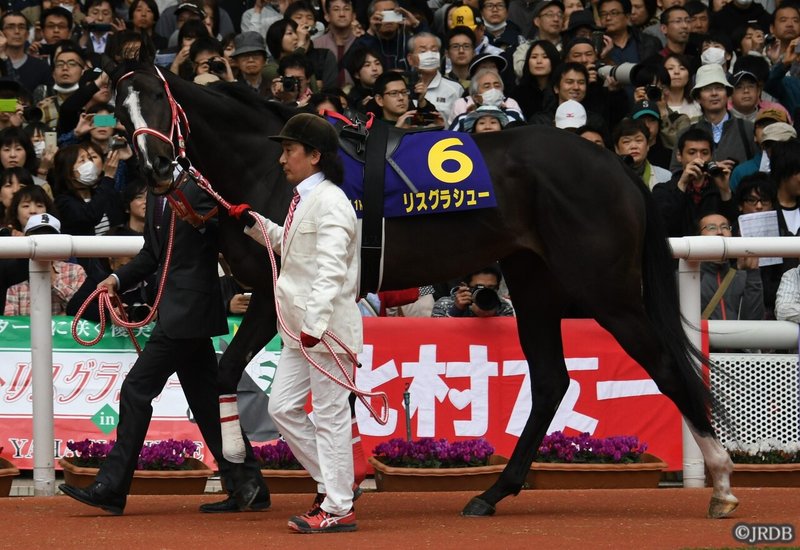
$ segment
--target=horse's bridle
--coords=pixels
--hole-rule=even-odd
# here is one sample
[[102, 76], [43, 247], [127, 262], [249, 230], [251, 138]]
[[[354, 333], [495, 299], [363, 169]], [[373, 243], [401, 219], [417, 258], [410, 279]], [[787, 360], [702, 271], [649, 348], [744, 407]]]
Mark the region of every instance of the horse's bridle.
[[[149, 134], [169, 144], [172, 149], [173, 157], [177, 162], [178, 157], [185, 158], [186, 154], [186, 140], [190, 133], [190, 128], [188, 119], [182, 107], [174, 98], [167, 82], [157, 65], [155, 68], [156, 74], [163, 84], [170, 108], [170, 125], [169, 136], [155, 129], [145, 126], [135, 129], [131, 137], [134, 148], [140, 153], [137, 143], [137, 137], [142, 134]], [[136, 71], [130, 71], [118, 79], [117, 86], [124, 80], [133, 75]], [[182, 128], [185, 128], [185, 136]]]

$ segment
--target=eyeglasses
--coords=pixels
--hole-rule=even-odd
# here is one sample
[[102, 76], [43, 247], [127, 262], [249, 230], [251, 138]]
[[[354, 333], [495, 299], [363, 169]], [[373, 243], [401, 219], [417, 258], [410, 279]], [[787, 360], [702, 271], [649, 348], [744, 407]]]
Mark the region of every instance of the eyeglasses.
[[505, 4], [503, 3], [486, 3], [483, 8], [494, 11], [495, 10], [502, 10], [506, 8]]
[[550, 19], [563, 19], [563, 14], [560, 12], [547, 12], [549, 13], [540, 14], [539, 17]]
[[67, 61], [58, 61], [54, 63], [54, 67], [57, 69], [69, 68], [70, 69], [80, 68], [84, 68], [84, 65], [78, 62], [73, 60]]
[[383, 92], [384, 93], [380, 95], [389, 96], [395, 98], [399, 96], [408, 96], [410, 95], [410, 91], [406, 89], [403, 90], [395, 90]]
[[2, 30], [7, 31], [14, 31], [12, 30], [21, 31], [26, 31], [28, 27], [24, 24], [20, 23], [21, 24], [7, 24], [2, 27]]
[[623, 15], [624, 12], [620, 10], [613, 10], [605, 12], [602, 11], [598, 14], [601, 19], [611, 18], [615, 18], [621, 16], [619, 15]]
[[692, 21], [688, 18], [683, 18], [679, 19], [673, 19], [667, 22], [669, 24], [675, 24], [682, 25], [684, 24], [689, 25]]
[[467, 51], [473, 49], [473, 48], [472, 44], [450, 44], [448, 49], [454, 50]]
[[727, 224], [719, 224], [721, 225], [713, 224], [708, 224], [702, 227], [702, 231], [714, 232], [727, 231], [731, 231], [732, 227]]
[[749, 205], [754, 206], [760, 203], [765, 207], [769, 207], [773, 204], [771, 199], [762, 198], [755, 196], [749, 196], [744, 199], [745, 203]]

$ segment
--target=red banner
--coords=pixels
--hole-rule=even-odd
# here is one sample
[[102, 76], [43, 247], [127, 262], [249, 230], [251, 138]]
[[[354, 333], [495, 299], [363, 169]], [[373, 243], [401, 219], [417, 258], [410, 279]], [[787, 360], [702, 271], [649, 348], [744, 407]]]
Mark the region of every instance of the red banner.
[[[377, 443], [393, 437], [406, 437], [406, 426], [403, 394], [407, 387], [410, 399], [412, 437], [441, 437], [451, 439], [483, 437], [492, 443], [500, 455], [509, 456], [529, 416], [531, 401], [529, 370], [518, 344], [515, 319], [454, 319], [368, 318], [364, 320], [366, 345], [356, 379], [360, 389], [386, 391], [390, 403], [389, 425], [380, 427], [359, 402], [357, 411], [365, 452], [369, 454]], [[680, 416], [670, 401], [660, 394], [645, 372], [622, 351], [615, 340], [593, 321], [572, 320], [563, 323], [564, 345], [570, 385], [549, 431], [560, 429], [570, 433], [586, 431], [598, 436], [635, 435], [647, 443], [651, 452], [667, 461], [671, 470], [681, 469], [681, 439]], [[114, 440], [121, 382], [137, 357], [123, 334], [104, 338], [105, 347], [71, 350], [70, 342], [54, 345], [55, 432], [54, 457], [66, 453], [66, 440], [90, 439]], [[12, 346], [7, 328], [0, 356], [0, 447], [5, 447], [3, 454], [22, 468], [33, 468], [30, 353], [23, 342]], [[187, 420], [187, 406], [175, 376], [156, 400], [148, 440], [190, 438], [203, 445], [196, 425]], [[280, 352], [264, 351], [249, 364], [247, 373], [267, 391]], [[214, 463], [203, 447], [196, 457]]]

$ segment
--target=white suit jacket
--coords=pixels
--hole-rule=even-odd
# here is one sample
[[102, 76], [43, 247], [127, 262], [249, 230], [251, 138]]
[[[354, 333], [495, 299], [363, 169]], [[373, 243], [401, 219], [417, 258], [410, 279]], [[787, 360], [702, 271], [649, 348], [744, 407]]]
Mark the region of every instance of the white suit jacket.
[[[323, 180], [298, 205], [283, 249], [284, 228], [255, 213], [265, 224], [274, 251], [281, 256], [281, 268], [277, 284], [276, 294], [284, 320], [289, 330], [299, 336], [301, 331], [318, 338], [327, 330], [333, 332], [354, 352], [362, 352], [363, 342], [362, 319], [356, 302], [359, 266], [356, 217], [353, 207], [341, 188], [328, 180]], [[263, 245], [267, 245], [256, 223], [252, 228], [246, 228], [244, 232]], [[299, 343], [288, 337], [278, 325], [285, 346], [299, 349]]]

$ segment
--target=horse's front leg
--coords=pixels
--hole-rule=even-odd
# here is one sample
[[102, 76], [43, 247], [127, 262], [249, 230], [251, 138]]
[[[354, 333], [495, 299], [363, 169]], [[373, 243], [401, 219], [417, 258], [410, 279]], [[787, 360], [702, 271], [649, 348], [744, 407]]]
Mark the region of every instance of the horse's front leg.
[[220, 360], [218, 380], [219, 390], [220, 420], [221, 424], [223, 455], [228, 461], [235, 463], [244, 463], [246, 451], [245, 442], [238, 415], [237, 388], [243, 372], [247, 365], [258, 352], [272, 339], [276, 332], [276, 317], [271, 292], [255, 288], [247, 311], [240, 326]]

